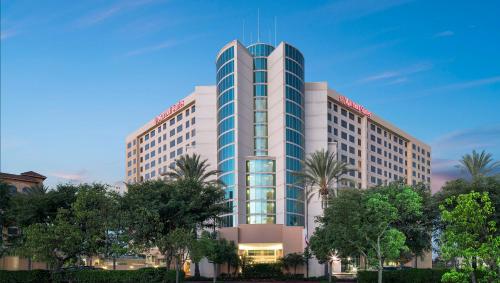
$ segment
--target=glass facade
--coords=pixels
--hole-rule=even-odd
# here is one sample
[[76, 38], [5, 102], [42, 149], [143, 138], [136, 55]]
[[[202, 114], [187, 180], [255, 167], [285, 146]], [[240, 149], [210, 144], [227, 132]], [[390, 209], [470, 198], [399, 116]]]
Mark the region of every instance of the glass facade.
[[301, 170], [304, 157], [304, 81], [304, 59], [302, 54], [295, 48], [285, 43], [285, 99], [286, 143], [285, 151], [286, 157], [286, 225], [291, 226], [304, 226], [304, 195], [303, 188], [299, 185], [293, 172]]
[[267, 158], [268, 154], [268, 133], [267, 90], [268, 76], [267, 72], [268, 68], [267, 56], [274, 50], [273, 46], [266, 44], [258, 43], [247, 47], [253, 58], [253, 108], [254, 112], [253, 127], [253, 143], [254, 155], [258, 159], [248, 160], [246, 166], [246, 206], [247, 224], [255, 224], [276, 223], [276, 216], [275, 161]]
[[225, 184], [225, 197], [227, 201], [227, 205], [232, 212], [222, 216], [222, 221], [221, 225], [224, 227], [233, 227], [236, 223], [237, 212], [235, 210], [234, 201], [235, 179], [235, 121], [234, 80], [234, 47], [230, 46], [217, 59], [216, 63], [217, 101], [217, 121], [218, 169], [220, 172], [219, 179]]

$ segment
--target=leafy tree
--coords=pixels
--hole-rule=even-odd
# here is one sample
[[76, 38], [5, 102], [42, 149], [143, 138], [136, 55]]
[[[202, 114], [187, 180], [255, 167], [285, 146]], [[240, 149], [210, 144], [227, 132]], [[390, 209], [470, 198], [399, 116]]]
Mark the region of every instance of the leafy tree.
[[167, 246], [161, 243], [166, 243], [167, 237], [170, 231], [167, 225], [171, 220], [167, 213], [163, 211], [166, 205], [170, 200], [171, 196], [170, 189], [173, 187], [162, 181], [146, 181], [146, 182], [134, 184], [128, 184], [128, 190], [122, 200], [123, 206], [127, 208], [124, 212], [126, 221], [125, 225], [132, 244], [132, 250], [139, 253], [157, 246], [162, 254], [166, 254]]
[[296, 253], [289, 253], [280, 259], [280, 261], [287, 271], [291, 268], [293, 268], [294, 272], [294, 274], [297, 274], [297, 267], [302, 265], [305, 263], [305, 259], [303, 255], [304, 254]]
[[332, 199], [323, 216], [319, 220], [320, 224], [312, 238], [310, 243], [312, 251], [318, 259], [324, 262], [334, 255], [344, 257], [362, 255], [379, 270], [379, 282], [382, 282], [382, 272], [384, 260], [397, 260], [403, 252], [408, 251], [405, 234], [397, 228], [403, 223], [411, 224], [411, 219], [419, 219], [422, 213], [422, 197], [409, 187], [401, 184], [391, 184], [387, 186], [375, 188], [366, 191], [356, 190], [341, 190], [337, 198]]
[[226, 263], [229, 258], [237, 252], [237, 248], [234, 242], [230, 242], [225, 239], [218, 238], [217, 233], [213, 233], [203, 232], [200, 240], [203, 244], [204, 248], [204, 253], [209, 262], [213, 264], [213, 274], [214, 272], [213, 281], [214, 283], [216, 282], [219, 266], [221, 264]]
[[[438, 213], [434, 208], [433, 197], [432, 199], [430, 188], [422, 184], [410, 187], [401, 182], [395, 182], [386, 186], [375, 188], [376, 191], [381, 192], [389, 197], [391, 203], [395, 204], [398, 211], [399, 217], [392, 226], [404, 234], [406, 238], [405, 244], [409, 249], [407, 252], [403, 253], [400, 262], [408, 262], [413, 256], [415, 269], [417, 266], [417, 257], [422, 256], [427, 252], [431, 250], [432, 234], [434, 226], [435, 218], [438, 217]], [[421, 213], [415, 213], [414, 207], [409, 207], [407, 203], [397, 200], [398, 195], [406, 188], [411, 190], [417, 194], [421, 201]]]
[[[496, 223], [500, 223], [500, 180], [493, 177], [483, 177], [471, 181], [460, 179], [449, 181], [443, 186], [441, 190], [434, 195], [434, 204], [437, 215], [439, 215], [439, 205], [445, 203], [445, 200], [451, 197], [457, 197], [462, 194], [468, 194], [472, 192], [478, 192], [480, 193], [487, 192], [494, 206], [493, 218]], [[443, 230], [445, 225], [438, 216], [436, 226], [439, 229]], [[500, 235], [500, 231], [496, 231], [496, 235]]]
[[500, 162], [493, 160], [491, 153], [486, 153], [484, 150], [480, 153], [473, 150], [471, 154], [465, 154], [459, 162], [461, 164], [458, 167], [469, 174], [473, 180], [483, 177], [488, 176], [493, 173], [499, 173], [495, 171], [500, 168]]
[[55, 220], [59, 209], [70, 209], [76, 198], [76, 193], [80, 187], [79, 185], [74, 185], [69, 184], [65, 185], [59, 185], [53, 190], [49, 190], [45, 187], [41, 186], [36, 187], [25, 193], [16, 194], [12, 199], [12, 204], [10, 212], [11, 216], [19, 227], [26, 227], [32, 224], [39, 223], [49, 223]]
[[75, 201], [72, 205], [72, 209], [74, 214], [76, 223], [81, 231], [83, 239], [81, 246], [82, 255], [88, 256], [90, 265], [92, 265], [92, 257], [103, 254], [107, 256], [109, 247], [108, 245], [108, 236], [111, 228], [111, 224], [116, 215], [117, 203], [112, 201], [106, 185], [98, 184], [82, 184], [79, 188]]
[[347, 163], [336, 160], [336, 154], [323, 149], [313, 153], [307, 157], [304, 163], [304, 167], [302, 172], [297, 173], [302, 182], [307, 186], [312, 188], [316, 188], [318, 196], [322, 198], [322, 208], [326, 208], [329, 197], [332, 193], [334, 197], [337, 195], [337, 183], [342, 180], [342, 176], [343, 176], [352, 170]]
[[126, 212], [127, 228], [134, 247], [139, 252], [156, 246], [167, 258], [167, 265], [173, 257], [169, 251], [168, 233], [178, 228], [188, 229], [195, 231], [196, 227], [204, 226], [209, 220], [215, 218], [227, 209], [223, 204], [224, 192], [219, 186], [209, 185], [201, 185], [195, 181], [188, 179], [170, 182], [160, 181], [150, 181], [138, 184], [128, 185], [128, 191], [123, 200], [124, 206], [128, 208]]
[[21, 255], [29, 256], [36, 260], [46, 262], [52, 265], [58, 270], [68, 261], [77, 258], [81, 251], [81, 244], [83, 240], [83, 236], [79, 228], [75, 223], [70, 211], [64, 209], [60, 209], [53, 223], [36, 223], [29, 226], [25, 229], [24, 234], [25, 240], [20, 250]]
[[[451, 197], [446, 199], [445, 203], [440, 205], [441, 215], [442, 219], [446, 225], [441, 238], [442, 243], [441, 250], [442, 254], [445, 259], [449, 259], [459, 257], [461, 260], [460, 270], [458, 273], [464, 273], [470, 278], [473, 283], [477, 283], [476, 274], [479, 269], [487, 274], [485, 280], [496, 278], [498, 266], [500, 266], [500, 236], [496, 235], [497, 228], [497, 224], [493, 218], [494, 214], [494, 208], [489, 197], [488, 193], [470, 192], [472, 193]], [[442, 280], [450, 280], [450, 278], [465, 278], [458, 274], [455, 269], [449, 274], [444, 275]]]
[[[191, 155], [183, 155], [176, 160], [174, 168], [164, 174], [172, 180], [180, 182], [194, 184], [196, 188], [204, 187], [215, 188], [223, 184], [217, 178], [218, 170], [208, 170], [209, 164], [207, 159], [201, 161], [201, 156], [195, 153]], [[199, 261], [195, 261], [195, 276], [200, 277], [199, 265]], [[213, 220], [213, 225], [215, 225], [215, 220], [219, 212], [216, 208], [215, 215], [213, 212], [209, 218]], [[196, 223], [202, 226], [203, 226], [203, 223]], [[195, 230], [203, 227], [195, 227]], [[194, 235], [197, 235], [196, 230]]]
[[337, 255], [337, 252], [334, 245], [332, 245], [333, 240], [335, 236], [331, 234], [329, 230], [323, 226], [319, 226], [321, 227], [317, 227], [315, 232], [312, 236], [309, 243], [309, 247], [320, 264], [326, 264], [328, 278], [328, 282], [332, 283], [332, 278], [331, 265], [333, 257]]
[[193, 237], [192, 231], [182, 228], [177, 228], [171, 232], [168, 236], [168, 240], [170, 248], [173, 252], [173, 255], [175, 259], [176, 283], [180, 283], [180, 272], [181, 268], [184, 264], [187, 259], [192, 248], [193, 243], [195, 240]]
[[1, 231], [0, 238], [0, 258], [8, 249], [8, 245], [7, 240], [8, 240], [5, 236], [3, 232], [4, 227], [8, 227], [12, 224], [12, 220], [8, 218], [10, 217], [8, 213], [11, 208], [11, 199], [16, 193], [9, 184], [5, 183], [7, 182], [0, 181], [0, 233]]

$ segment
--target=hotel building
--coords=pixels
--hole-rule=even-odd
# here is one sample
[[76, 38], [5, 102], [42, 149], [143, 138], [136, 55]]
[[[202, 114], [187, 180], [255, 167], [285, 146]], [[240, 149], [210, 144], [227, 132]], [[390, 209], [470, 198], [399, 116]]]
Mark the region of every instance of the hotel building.
[[[235, 40], [225, 45], [216, 56], [216, 85], [195, 87], [194, 92], [159, 115], [126, 138], [126, 182], [137, 182], [160, 178], [179, 155], [195, 152], [208, 159], [213, 168], [222, 171], [218, 177], [225, 183], [226, 199], [234, 210], [223, 217], [223, 226], [220, 230], [222, 236], [237, 243], [241, 253], [246, 254], [261, 262], [271, 262], [288, 253], [303, 252], [308, 234], [315, 230], [314, 218], [321, 213], [320, 201], [315, 198], [307, 205], [309, 219], [305, 219], [304, 189], [299, 185], [293, 173], [302, 169], [302, 162], [307, 155], [317, 150], [327, 149], [336, 153], [338, 159], [346, 162], [356, 169], [341, 186], [366, 188], [398, 180], [405, 180], [409, 184], [423, 183], [430, 185], [431, 151], [430, 147], [329, 87], [326, 82], [304, 82], [305, 62], [303, 54], [295, 47], [283, 41], [277, 46], [261, 43], [245, 46]], [[310, 275], [323, 275], [323, 267], [313, 262], [310, 266]], [[430, 256], [419, 262], [419, 267], [430, 267]], [[211, 276], [211, 268], [202, 268], [204, 274]], [[334, 266], [334, 271], [340, 271], [340, 266]]]

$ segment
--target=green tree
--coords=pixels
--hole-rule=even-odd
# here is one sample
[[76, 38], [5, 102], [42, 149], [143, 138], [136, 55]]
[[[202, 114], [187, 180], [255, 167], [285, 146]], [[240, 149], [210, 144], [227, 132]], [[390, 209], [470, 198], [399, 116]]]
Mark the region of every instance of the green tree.
[[[395, 182], [388, 185], [374, 189], [379, 192], [381, 192], [389, 197], [391, 203], [395, 205], [398, 211], [399, 217], [392, 226], [404, 234], [406, 238], [405, 245], [409, 248], [408, 252], [402, 254], [400, 262], [408, 262], [413, 256], [414, 260], [414, 267], [417, 268], [417, 258], [423, 256], [425, 252], [431, 251], [432, 236], [435, 220], [439, 213], [433, 209], [434, 205], [432, 195], [429, 187], [423, 184], [409, 187], [402, 182]], [[420, 207], [421, 213], [414, 213], [415, 209], [404, 202], [396, 200], [398, 196], [405, 188], [413, 191], [420, 197], [421, 203]]]
[[112, 227], [112, 223], [117, 216], [116, 210], [118, 203], [114, 202], [107, 190], [107, 185], [99, 184], [82, 184], [79, 188], [75, 201], [72, 205], [72, 209], [74, 214], [76, 223], [81, 231], [83, 239], [81, 246], [82, 255], [87, 256], [89, 260], [89, 264], [92, 265], [92, 258], [96, 256], [109, 254], [109, 250], [110, 246], [108, 245], [109, 233]]
[[195, 239], [194, 239], [192, 231], [183, 228], [179, 228], [170, 232], [168, 236], [168, 240], [170, 248], [173, 252], [173, 256], [175, 260], [176, 279], [176, 283], [180, 283], [180, 271], [185, 262], [189, 256], [191, 250]]
[[329, 197], [333, 194], [334, 198], [337, 194], [338, 183], [342, 180], [342, 176], [352, 171], [347, 163], [336, 160], [336, 154], [323, 149], [313, 153], [309, 156], [308, 156], [304, 162], [303, 171], [297, 173], [297, 174], [305, 186], [316, 189], [316, 192], [322, 201], [322, 208], [326, 208]]
[[471, 154], [465, 154], [459, 161], [460, 165], [458, 167], [469, 174], [473, 180], [483, 177], [488, 176], [493, 173], [499, 173], [495, 171], [500, 168], [500, 162], [493, 160], [491, 153], [486, 153], [484, 150], [480, 153], [473, 150]]
[[13, 223], [12, 219], [9, 219], [9, 212], [11, 208], [11, 200], [16, 193], [16, 188], [6, 183], [7, 182], [0, 181], [0, 233], [1, 231], [0, 238], [0, 257], [8, 251], [8, 240], [6, 236], [3, 232], [3, 229], [10, 226]]
[[81, 251], [81, 244], [83, 240], [83, 236], [79, 227], [75, 223], [70, 211], [64, 209], [60, 209], [53, 223], [36, 223], [29, 226], [25, 229], [23, 237], [25, 238], [23, 245], [19, 250], [21, 255], [28, 256], [36, 260], [46, 262], [50, 264], [58, 270], [67, 262], [77, 258]]
[[200, 240], [203, 244], [205, 257], [207, 258], [209, 262], [213, 264], [213, 271], [214, 275], [213, 278], [213, 282], [215, 283], [217, 279], [217, 275], [219, 271], [220, 264], [226, 263], [231, 256], [237, 253], [236, 246], [234, 242], [230, 242], [223, 238], [219, 238], [217, 233], [213, 233], [203, 232]]
[[343, 257], [361, 255], [368, 259], [378, 270], [379, 282], [382, 282], [382, 272], [384, 260], [398, 260], [403, 252], [408, 251], [405, 234], [397, 228], [404, 218], [408, 224], [410, 219], [418, 219], [422, 213], [422, 197], [410, 187], [398, 183], [387, 186], [375, 188], [366, 191], [356, 190], [341, 190], [337, 198], [332, 199], [323, 216], [319, 220], [320, 225], [317, 229], [310, 242], [311, 250], [320, 261], [326, 261], [333, 256]]
[[[172, 180], [186, 184], [194, 184], [196, 188], [201, 188], [201, 187], [213, 189], [217, 188], [218, 186], [223, 184], [217, 179], [218, 170], [209, 170], [209, 166], [208, 160], [201, 160], [201, 156], [195, 153], [191, 155], [188, 154], [180, 156], [175, 162], [174, 168], [164, 174]], [[209, 217], [213, 220], [212, 224], [215, 225], [219, 210], [215, 209]], [[199, 261], [194, 261], [195, 269], [195, 276], [200, 277], [199, 265]], [[200, 225], [194, 226], [194, 230], [202, 228], [204, 223], [196, 223]], [[197, 235], [196, 230], [194, 235]], [[210, 190], [213, 192], [217, 190]]]
[[329, 229], [323, 226], [319, 226], [321, 227], [317, 227], [315, 233], [311, 237], [309, 242], [309, 246], [313, 255], [315, 256], [319, 263], [324, 264], [327, 268], [328, 282], [332, 283], [332, 276], [331, 265], [333, 257], [337, 256], [337, 252], [334, 245], [332, 245], [335, 235], [330, 233]]
[[211, 183], [220, 184], [216, 177], [219, 172], [218, 170], [210, 170], [208, 169], [210, 165], [207, 159], [201, 161], [201, 156], [195, 153], [191, 155], [187, 154], [183, 155], [176, 159], [174, 168], [164, 174], [166, 176], [174, 180], [189, 180], [194, 181], [200, 184], [207, 184]]
[[[439, 205], [445, 203], [445, 200], [451, 197], [457, 197], [462, 194], [468, 194], [472, 192], [478, 192], [480, 193], [487, 192], [495, 208], [493, 218], [498, 223], [500, 223], [500, 180], [493, 177], [485, 177], [470, 181], [461, 179], [449, 181], [434, 195], [434, 209], [439, 217]], [[445, 224], [441, 222], [441, 218], [437, 217], [436, 226], [440, 230], [444, 229]], [[500, 235], [500, 231], [496, 231], [496, 235]]]
[[[477, 283], [476, 274], [478, 270], [485, 271], [487, 277], [482, 280], [489, 280], [497, 277], [498, 266], [500, 266], [500, 236], [496, 235], [497, 228], [497, 224], [494, 219], [494, 208], [489, 197], [488, 193], [470, 192], [472, 193], [451, 197], [446, 199], [445, 203], [440, 205], [441, 216], [443, 221], [446, 225], [441, 238], [441, 251], [444, 259], [448, 259], [460, 257], [461, 261], [459, 273], [465, 273], [473, 283]], [[443, 280], [449, 280], [452, 278], [464, 278], [464, 276], [456, 275], [457, 271], [453, 270], [450, 274], [443, 275]]]
[[292, 267], [294, 271], [294, 274], [297, 274], [297, 267], [302, 265], [305, 263], [305, 259], [303, 255], [304, 254], [296, 253], [289, 253], [281, 258], [280, 261], [285, 269], [288, 271]]

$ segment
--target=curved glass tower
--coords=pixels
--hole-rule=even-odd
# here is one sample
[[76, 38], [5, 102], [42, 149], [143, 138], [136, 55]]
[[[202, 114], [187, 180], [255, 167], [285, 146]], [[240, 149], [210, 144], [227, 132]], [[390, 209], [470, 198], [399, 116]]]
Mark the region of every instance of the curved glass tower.
[[232, 212], [223, 217], [223, 227], [238, 227], [242, 224], [279, 224], [287, 226], [304, 226], [304, 203], [303, 190], [295, 179], [294, 171], [300, 171], [304, 157], [304, 58], [297, 49], [283, 42], [276, 47], [263, 43], [257, 43], [246, 47], [237, 41], [232, 41], [222, 48], [216, 59], [217, 81], [217, 128], [218, 167], [221, 172], [219, 178], [225, 183], [227, 203]]
[[[225, 196], [229, 208], [233, 209], [235, 182], [235, 113], [234, 90], [234, 47], [229, 47], [217, 58], [216, 66], [217, 72], [216, 86], [217, 94], [217, 159], [218, 169], [221, 172], [219, 178], [225, 185]], [[235, 222], [235, 212], [222, 216], [222, 226], [227, 227], [233, 226]]]
[[304, 59], [302, 54], [295, 48], [285, 43], [285, 90], [286, 142], [286, 224], [290, 226], [300, 226], [304, 225], [304, 197], [303, 188], [297, 185], [297, 181], [293, 172], [302, 170], [302, 162], [304, 158], [305, 145], [304, 140], [304, 92], [305, 88], [304, 79]]
[[248, 50], [253, 57], [253, 142], [254, 158], [247, 160], [246, 175], [246, 224], [255, 224], [276, 223], [276, 192], [275, 188], [276, 184], [275, 177], [275, 160], [268, 157], [268, 113], [267, 104], [268, 87], [267, 56], [274, 50], [273, 46], [261, 43], [257, 43], [248, 47]]

